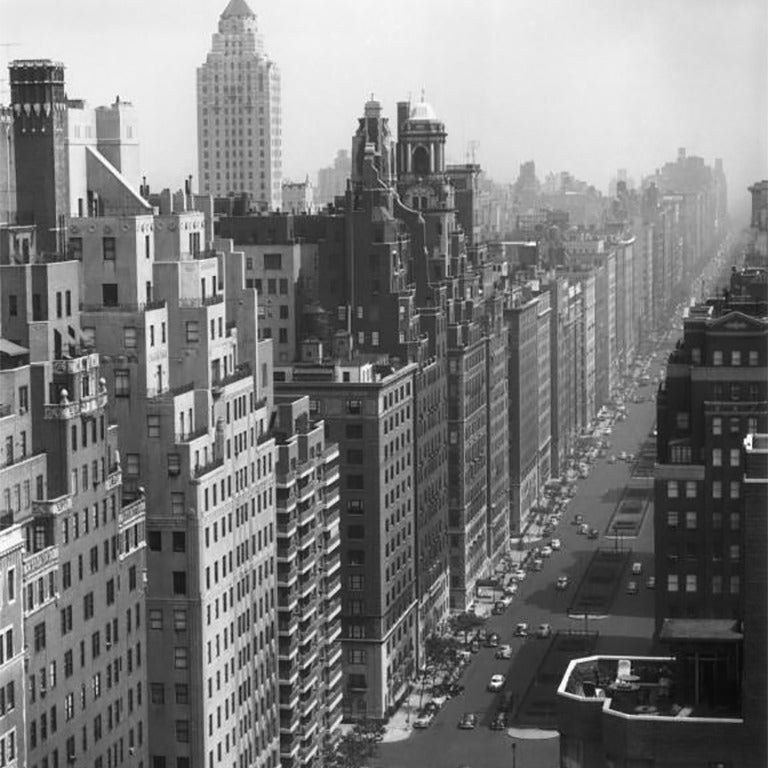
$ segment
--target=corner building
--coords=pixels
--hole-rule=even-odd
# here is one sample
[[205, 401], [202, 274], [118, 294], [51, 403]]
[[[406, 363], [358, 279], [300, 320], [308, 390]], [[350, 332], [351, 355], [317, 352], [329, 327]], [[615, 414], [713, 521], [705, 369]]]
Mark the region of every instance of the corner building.
[[262, 35], [258, 33], [257, 18], [244, 0], [230, 0], [222, 14], [205, 63], [197, 69], [198, 146], [198, 163], [201, 191], [220, 197], [247, 192], [254, 208], [261, 210], [278, 210], [282, 203], [281, 112], [280, 74], [276, 64], [265, 55]]

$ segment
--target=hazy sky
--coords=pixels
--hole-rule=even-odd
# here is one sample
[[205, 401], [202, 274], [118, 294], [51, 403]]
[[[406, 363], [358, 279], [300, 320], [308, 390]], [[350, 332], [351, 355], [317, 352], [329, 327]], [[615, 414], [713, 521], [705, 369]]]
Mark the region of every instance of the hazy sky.
[[[390, 0], [382, 5], [352, 0], [249, 0], [265, 39], [266, 53], [279, 65], [282, 77], [284, 173], [297, 180], [331, 163], [338, 148], [348, 148], [364, 104], [372, 91], [382, 103], [394, 129], [396, 101], [424, 94], [448, 129], [448, 161], [465, 162], [469, 141], [477, 142], [476, 159], [498, 182], [515, 180], [520, 163], [534, 158], [540, 178], [550, 171], [568, 170], [605, 191], [616, 168], [625, 167], [636, 180], [676, 155], [680, 146], [712, 163], [718, 155], [724, 158], [731, 203], [743, 207], [747, 201], [746, 184], [768, 177], [768, 1], [756, 0]], [[3, 101], [8, 101], [6, 61], [15, 58], [54, 58], [66, 64], [67, 93], [95, 105], [111, 103], [117, 95], [136, 104], [140, 119], [142, 161], [152, 187], [180, 186], [186, 173], [196, 173], [196, 68], [204, 61], [225, 0], [0, 0], [0, 44], [0, 57]]]

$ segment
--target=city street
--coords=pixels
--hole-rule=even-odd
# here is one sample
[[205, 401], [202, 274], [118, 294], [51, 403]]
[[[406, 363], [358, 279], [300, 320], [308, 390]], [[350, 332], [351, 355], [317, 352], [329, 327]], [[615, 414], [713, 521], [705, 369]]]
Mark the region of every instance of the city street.
[[[655, 422], [654, 384], [639, 388], [638, 394], [650, 399], [629, 405], [627, 419], [615, 423], [606, 456], [597, 460], [587, 478], [579, 480], [575, 497], [568, 503], [555, 536], [561, 539], [562, 550], [545, 559], [542, 572], [529, 573], [506, 614], [489, 618], [486, 629], [500, 633], [502, 643], [512, 644], [513, 658], [507, 661], [495, 660], [494, 649], [482, 647], [466, 670], [461, 681], [466, 690], [446, 704], [426, 730], [413, 732], [406, 740], [383, 744], [376, 765], [391, 768], [431, 765], [452, 767], [491, 768], [511, 765], [513, 741], [508, 732], [488, 729], [502, 694], [486, 691], [491, 674], [500, 673], [508, 676], [504, 694], [514, 693], [517, 706], [512, 728], [553, 727], [556, 688], [561, 678], [539, 668], [552, 639], [512, 637], [516, 622], [526, 621], [533, 634], [540, 623], [550, 623], [554, 631], [599, 632], [595, 653], [649, 653], [653, 628], [653, 592], [645, 587], [646, 577], [653, 572], [653, 540], [652, 507], [648, 508], [637, 538], [614, 539], [611, 528], [613, 514], [629, 481], [633, 467], [622, 460], [609, 465], [607, 458], [622, 451], [638, 455]], [[567, 612], [596, 548], [612, 550], [620, 546], [633, 552], [628, 562], [640, 561], [644, 567], [641, 577], [630, 577], [628, 564], [615, 591], [610, 609], [604, 615], [568, 618]], [[559, 764], [559, 745], [557, 737], [545, 739], [515, 738], [517, 764], [529, 768], [553, 768]], [[572, 521], [577, 513], [601, 533], [596, 541], [578, 533]], [[457, 725], [463, 713], [476, 712], [478, 720], [475, 730], [460, 730]], [[529, 691], [535, 677], [538, 689], [547, 687], [547, 697], [532, 697]], [[558, 576], [568, 575], [570, 586], [561, 592], [554, 587]], [[659, 354], [651, 364], [652, 377], [663, 365], [664, 356]], [[629, 580], [638, 582], [639, 594], [625, 594]]]

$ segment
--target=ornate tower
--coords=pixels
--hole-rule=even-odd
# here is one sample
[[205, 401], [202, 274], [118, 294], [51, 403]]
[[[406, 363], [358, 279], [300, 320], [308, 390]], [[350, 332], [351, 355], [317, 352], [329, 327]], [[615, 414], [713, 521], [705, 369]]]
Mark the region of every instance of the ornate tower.
[[352, 162], [351, 177], [353, 184], [363, 182], [363, 170], [366, 154], [372, 154], [374, 163], [380, 178], [388, 187], [394, 187], [394, 143], [389, 126], [388, 118], [383, 117], [381, 103], [372, 97], [365, 105], [363, 118], [359, 118], [359, 125], [352, 141]]
[[47, 60], [17, 60], [10, 64], [9, 69], [14, 127], [17, 207], [19, 224], [37, 224], [39, 250], [64, 252], [64, 219], [69, 212], [67, 136], [67, 112], [63, 64]]

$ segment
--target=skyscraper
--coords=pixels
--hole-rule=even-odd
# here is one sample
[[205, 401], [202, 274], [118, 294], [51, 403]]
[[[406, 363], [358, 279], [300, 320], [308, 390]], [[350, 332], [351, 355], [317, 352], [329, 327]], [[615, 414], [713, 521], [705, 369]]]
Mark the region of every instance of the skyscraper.
[[213, 34], [211, 50], [197, 74], [198, 102], [198, 161], [200, 190], [217, 196], [242, 193], [250, 194], [253, 207], [274, 210], [281, 205], [281, 130], [280, 77], [277, 65], [265, 56], [262, 36], [258, 33], [256, 16], [244, 0], [231, 0], [219, 18], [218, 32]]

